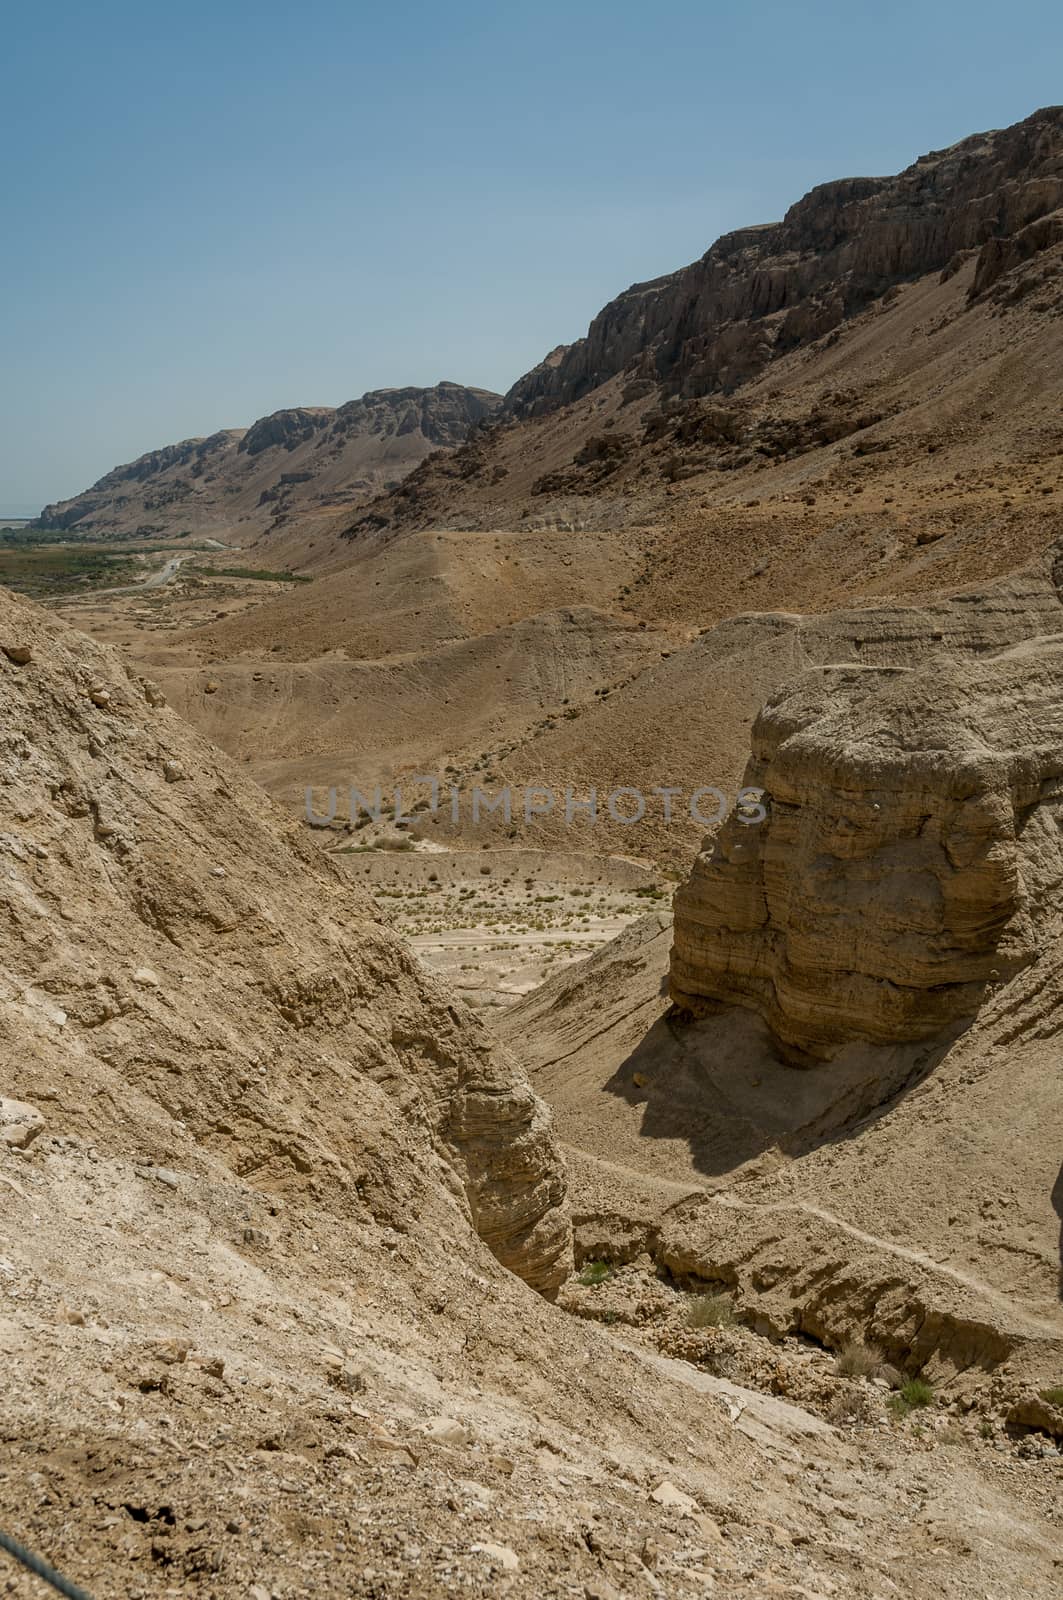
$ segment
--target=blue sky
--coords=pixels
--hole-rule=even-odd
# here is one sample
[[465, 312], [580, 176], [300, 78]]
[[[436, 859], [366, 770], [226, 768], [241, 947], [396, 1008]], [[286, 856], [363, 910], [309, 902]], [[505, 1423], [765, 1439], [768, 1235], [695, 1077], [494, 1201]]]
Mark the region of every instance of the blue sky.
[[696, 259], [723, 230], [776, 217], [814, 183], [849, 174], [895, 172], [923, 153], [1063, 99], [1063, 5], [1032, 0], [1013, 3], [743, 4], [683, 0], [454, 3], [258, 0], [18, 5], [6, 0], [0, 104], [0, 512], [11, 514], [78, 491], [116, 463], [179, 438], [241, 424], [288, 404], [337, 404], [370, 388], [450, 379], [503, 389], [555, 344], [579, 336], [601, 305], [626, 286]]

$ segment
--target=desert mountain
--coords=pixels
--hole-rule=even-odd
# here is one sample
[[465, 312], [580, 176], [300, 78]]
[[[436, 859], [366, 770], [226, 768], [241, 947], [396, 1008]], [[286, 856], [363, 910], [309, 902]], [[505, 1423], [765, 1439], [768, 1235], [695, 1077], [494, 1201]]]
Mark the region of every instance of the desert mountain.
[[347, 508], [394, 484], [433, 451], [452, 449], [497, 408], [500, 398], [488, 391], [445, 382], [432, 387], [372, 391], [339, 407], [302, 407], [283, 410], [259, 419], [247, 429], [229, 429], [155, 450], [109, 472], [85, 493], [43, 509], [39, 525], [83, 533], [161, 535], [186, 531], [236, 544], [285, 526], [293, 517], [319, 514], [339, 506]]
[[[449, 460], [429, 463], [354, 522], [355, 534], [378, 528], [513, 525], [517, 518], [548, 524], [625, 524], [759, 499], [884, 491], [894, 494], [897, 469], [931, 453], [929, 480], [1015, 462], [1045, 427], [1058, 450], [1060, 263], [1063, 252], [1063, 109], [1055, 106], [1003, 131], [977, 135], [923, 157], [895, 178], [851, 178], [821, 185], [795, 204], [782, 221], [725, 235], [692, 266], [627, 291], [598, 314], [585, 338], [558, 350], [512, 388], [497, 423]], [[1022, 383], [1027, 358], [1037, 381]]]
[[[87, 527], [123, 494], [135, 529], [147, 483], [187, 482], [165, 514], [231, 480], [230, 506], [195, 531], [254, 537], [314, 570], [289, 591], [199, 559], [159, 586], [101, 592], [68, 608], [98, 638], [0, 590], [0, 1357], [0, 1521], [104, 1600], [159, 1591], [210, 1600], [428, 1597], [859, 1596], [865, 1600], [1059, 1593], [1058, 1481], [1063, 1425], [1061, 1020], [1063, 1016], [1063, 317], [1063, 112], [1052, 110], [921, 160], [898, 178], [825, 185], [775, 225], [730, 236], [692, 267], [620, 296], [576, 346], [557, 348], [464, 443], [465, 400], [448, 445], [352, 519], [316, 467], [351, 450], [431, 449], [420, 401], [370, 396], [348, 436], [330, 412], [287, 413], [105, 489]], [[304, 788], [427, 772], [469, 785], [763, 790], [760, 819], [597, 821], [418, 818], [391, 838], [300, 821]], [[579, 853], [657, 905], [589, 959], [471, 1010], [400, 937], [411, 904], [441, 933], [456, 897], [469, 907], [457, 973], [518, 941], [516, 908], [559, 944], [590, 919], [594, 874], [574, 875], [572, 929], [546, 926], [562, 896], [546, 860]]]
[[[434, 457], [365, 509], [341, 539], [297, 520], [286, 531], [295, 558], [323, 563], [329, 578], [256, 606], [222, 612], [188, 604], [181, 641], [122, 639], [148, 654], [176, 703], [275, 792], [298, 805], [305, 785], [450, 766], [458, 776], [609, 791], [614, 785], [732, 784], [740, 775], [759, 705], [811, 651], [829, 648], [830, 624], [801, 622], [885, 603], [916, 606], [1017, 570], [1063, 534], [1063, 111], [1048, 108], [1006, 131], [978, 136], [920, 160], [897, 178], [829, 183], [795, 206], [783, 222], [722, 239], [695, 265], [616, 300], [578, 345], [556, 351], [508, 395], [505, 410], [450, 454]], [[699, 830], [621, 829], [609, 823], [579, 844], [687, 862]], [[536, 840], [558, 844], [557, 821], [536, 825]], [[261, 716], [272, 729], [267, 750], [255, 734]]]

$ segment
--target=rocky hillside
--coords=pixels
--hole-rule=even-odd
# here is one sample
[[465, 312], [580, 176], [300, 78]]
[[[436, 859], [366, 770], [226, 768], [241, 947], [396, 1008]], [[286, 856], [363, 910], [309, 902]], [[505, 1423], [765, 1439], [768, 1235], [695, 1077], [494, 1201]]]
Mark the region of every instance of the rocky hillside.
[[980, 1419], [983, 1439], [1003, 1423], [1017, 1444], [1026, 1424], [1063, 1440], [1061, 1249], [1063, 1117], [1058, 1040], [1063, 1009], [1063, 543], [1020, 572], [924, 608], [875, 607], [824, 618], [761, 619], [794, 629], [788, 672], [754, 723], [744, 783], [764, 789], [765, 818], [733, 816], [711, 834], [674, 901], [674, 925], [663, 906], [587, 961], [557, 974], [501, 1016], [500, 1029], [553, 1109], [570, 1165], [577, 1254], [633, 1270], [629, 1283], [584, 1313], [618, 1316], [652, 1330], [658, 1314], [644, 1256], [664, 1278], [722, 1284], [741, 1299], [745, 1323], [776, 1340], [795, 1334], [836, 1348], [852, 1331], [895, 1363], [921, 1372]]
[[287, 409], [259, 419], [247, 429], [232, 429], [155, 450], [106, 474], [91, 489], [73, 499], [44, 507], [39, 526], [97, 534], [172, 534], [186, 531], [238, 543], [285, 526], [295, 517], [337, 506], [350, 507], [393, 485], [434, 450], [450, 450], [465, 441], [470, 429], [492, 415], [501, 401], [488, 391], [445, 382], [432, 387], [373, 391], [338, 408], [310, 407]]
[[[456, 1010], [378, 920], [372, 903], [349, 887], [225, 758], [197, 739], [164, 703], [158, 690], [79, 634], [52, 626], [2, 593], [5, 812], [17, 829], [5, 836], [7, 1059], [23, 1063], [7, 1088], [36, 1102], [42, 1085], [62, 1098], [68, 1074], [124, 1104], [123, 1126], [110, 1130], [124, 1149], [195, 1164], [204, 1145], [214, 1159], [271, 1187], [311, 1186], [355, 1213], [395, 1215], [439, 1192], [460, 1228], [470, 1221], [505, 1264], [548, 1292], [563, 1273], [567, 1243], [563, 1176], [544, 1109], [474, 1020]], [[419, 1176], [411, 1188], [400, 1153], [412, 1139]], [[164, 1102], [175, 1125], [165, 1129], [154, 1101]]]
[[974, 136], [920, 159], [895, 178], [847, 178], [819, 186], [794, 205], [782, 222], [746, 228], [719, 239], [698, 262], [620, 295], [595, 318], [585, 338], [554, 351], [510, 390], [497, 422], [449, 459], [427, 463], [353, 521], [352, 536], [430, 526], [494, 528], [509, 525], [582, 528], [705, 523], [704, 513], [782, 501], [811, 506], [829, 496], [832, 512], [853, 506], [856, 493], [872, 493], [889, 521], [907, 520], [904, 487], [940, 488], [976, 466], [1004, 466], [1057, 452], [1063, 286], [1063, 107], [1042, 109], [1009, 129]]
[[1011, 264], [1030, 261], [1043, 249], [1063, 241], [1063, 107], [1045, 109], [1009, 129], [970, 137], [946, 150], [926, 154], [895, 178], [848, 178], [818, 186], [792, 207], [781, 223], [746, 228], [722, 237], [693, 265], [625, 292], [600, 312], [585, 337], [517, 383], [506, 397], [507, 410], [525, 416], [568, 404], [620, 374], [665, 385], [668, 393], [689, 397], [736, 390], [779, 355], [824, 336], [896, 286], [933, 272], [954, 271], [971, 251], [976, 258], [972, 295], [987, 293]]

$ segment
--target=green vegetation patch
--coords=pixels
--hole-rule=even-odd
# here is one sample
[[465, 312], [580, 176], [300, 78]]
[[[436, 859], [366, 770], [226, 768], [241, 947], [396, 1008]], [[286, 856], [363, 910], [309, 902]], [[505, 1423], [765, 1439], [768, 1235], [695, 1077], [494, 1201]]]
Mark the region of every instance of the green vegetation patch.
[[257, 569], [241, 567], [209, 568], [196, 568], [198, 575], [205, 577], [222, 577], [274, 582], [307, 583], [314, 581], [309, 575], [299, 574], [289, 571], [279, 571], [267, 569]]
[[47, 598], [89, 591], [98, 587], [118, 586], [136, 579], [143, 569], [128, 556], [95, 549], [29, 544], [8, 545], [0, 543], [0, 584], [33, 598]]
[[929, 1382], [921, 1378], [913, 1378], [903, 1383], [899, 1390], [891, 1396], [887, 1402], [888, 1407], [899, 1420], [905, 1418], [911, 1411], [929, 1406], [933, 1403], [933, 1388]]

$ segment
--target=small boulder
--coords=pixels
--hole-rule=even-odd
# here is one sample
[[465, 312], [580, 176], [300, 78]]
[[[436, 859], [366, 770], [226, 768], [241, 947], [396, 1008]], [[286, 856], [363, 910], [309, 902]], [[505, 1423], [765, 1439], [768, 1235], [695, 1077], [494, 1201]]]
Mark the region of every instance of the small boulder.
[[668, 1480], [664, 1480], [649, 1494], [652, 1501], [668, 1509], [673, 1509], [684, 1515], [693, 1515], [698, 1508], [694, 1499], [680, 1490]]
[[14, 664], [20, 666], [28, 664], [32, 659], [32, 649], [27, 645], [5, 644], [0, 647], [7, 658]]
[[425, 1432], [428, 1437], [438, 1442], [453, 1445], [466, 1445], [470, 1440], [470, 1432], [462, 1423], [452, 1418], [442, 1416], [433, 1419], [426, 1425]]
[[520, 1564], [519, 1557], [509, 1546], [486, 1542], [472, 1545], [472, 1552], [486, 1555], [489, 1559], [505, 1571], [514, 1572], [519, 1570]]
[[0, 1097], [0, 1140], [10, 1148], [22, 1150], [27, 1148], [42, 1130], [46, 1120], [35, 1106], [17, 1100]]

